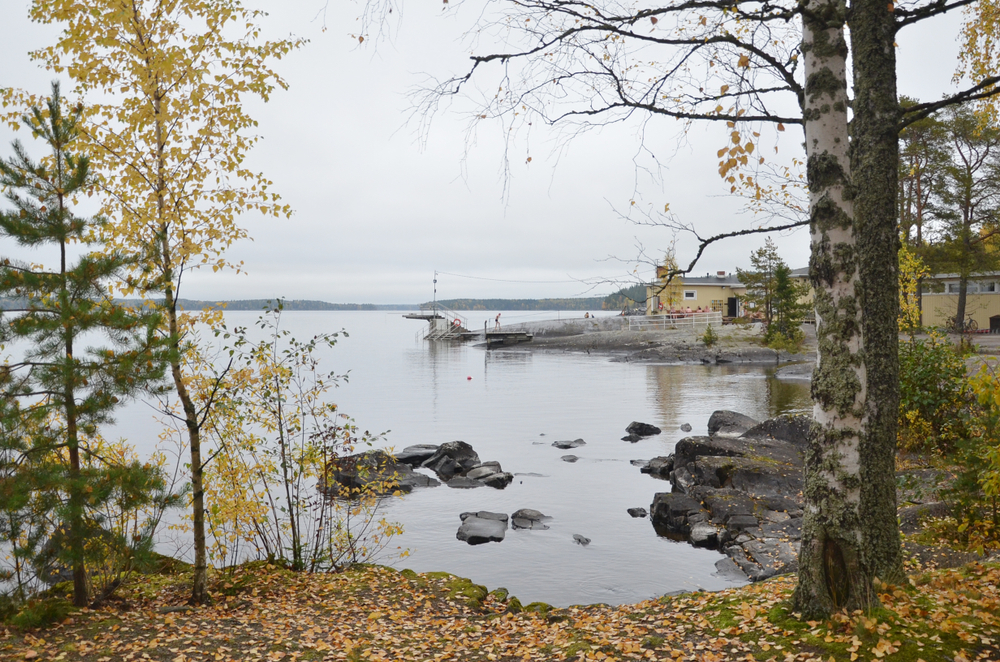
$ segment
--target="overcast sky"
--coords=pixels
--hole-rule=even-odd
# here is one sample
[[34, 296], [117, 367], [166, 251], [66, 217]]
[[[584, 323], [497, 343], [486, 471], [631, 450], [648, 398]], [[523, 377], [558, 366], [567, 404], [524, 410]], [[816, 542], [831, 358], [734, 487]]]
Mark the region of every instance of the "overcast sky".
[[[291, 220], [244, 219], [254, 241], [233, 246], [229, 259], [244, 261], [248, 274], [197, 272], [186, 279], [181, 295], [197, 299], [290, 298], [336, 302], [415, 303], [431, 299], [433, 273], [438, 270], [438, 298], [481, 297], [529, 298], [589, 296], [608, 293], [612, 287], [587, 285], [595, 279], [649, 280], [653, 269], [636, 263], [639, 244], [651, 255], [661, 255], [674, 236], [664, 229], [635, 226], [619, 216], [633, 198], [658, 210], [667, 202], [680, 221], [695, 223], [703, 235], [747, 227], [754, 221], [720, 183], [715, 152], [724, 138], [724, 126], [695, 128], [680, 142], [676, 121], [655, 120], [646, 127], [645, 145], [662, 164], [658, 179], [636, 170], [639, 124], [619, 124], [563, 143], [558, 132], [535, 126], [530, 141], [515, 142], [510, 158], [512, 169], [506, 196], [500, 126], [486, 122], [470, 142], [461, 105], [436, 114], [426, 141], [419, 140], [408, 93], [432, 77], [444, 78], [467, 67], [468, 46], [462, 36], [477, 16], [471, 4], [446, 14], [440, 2], [404, 4], [405, 14], [392, 23], [392, 38], [361, 49], [349, 35], [357, 30], [358, 3], [332, 0], [324, 18], [322, 0], [287, 0], [271, 4], [264, 26], [272, 38], [293, 34], [311, 42], [275, 66], [292, 87], [267, 103], [248, 106], [263, 139], [248, 165], [267, 174], [295, 213]], [[950, 91], [957, 50], [958, 16], [907, 29], [899, 39], [900, 93], [926, 100]], [[32, 24], [27, 17], [28, 0], [0, 0], [0, 84], [45, 93], [53, 76], [28, 60], [27, 51], [55, 42], [57, 28]], [[696, 274], [749, 267], [749, 253], [763, 243], [763, 237], [718, 243], [701, 259]], [[774, 237], [782, 257], [793, 269], [808, 264], [808, 233], [803, 230]], [[694, 241], [679, 235], [676, 254], [683, 265], [693, 256]], [[0, 155], [9, 156], [10, 131], [0, 129]]]

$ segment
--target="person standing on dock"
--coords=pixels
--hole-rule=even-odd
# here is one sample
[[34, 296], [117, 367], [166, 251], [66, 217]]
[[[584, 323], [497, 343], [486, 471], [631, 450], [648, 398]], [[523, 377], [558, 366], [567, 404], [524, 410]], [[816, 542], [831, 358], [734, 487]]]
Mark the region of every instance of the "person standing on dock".
[[501, 326], [500, 325], [500, 319], [501, 313], [498, 313], [495, 318], [495, 330], [500, 330]]

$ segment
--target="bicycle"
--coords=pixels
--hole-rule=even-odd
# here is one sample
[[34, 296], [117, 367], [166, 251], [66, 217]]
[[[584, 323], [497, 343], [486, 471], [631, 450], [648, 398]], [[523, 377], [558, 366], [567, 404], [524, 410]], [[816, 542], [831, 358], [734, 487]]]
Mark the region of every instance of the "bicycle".
[[947, 321], [949, 328], [961, 333], [969, 333], [978, 331], [978, 324], [975, 319], [973, 319], [971, 315], [968, 316], [964, 323], [958, 322], [957, 315], [949, 318]]

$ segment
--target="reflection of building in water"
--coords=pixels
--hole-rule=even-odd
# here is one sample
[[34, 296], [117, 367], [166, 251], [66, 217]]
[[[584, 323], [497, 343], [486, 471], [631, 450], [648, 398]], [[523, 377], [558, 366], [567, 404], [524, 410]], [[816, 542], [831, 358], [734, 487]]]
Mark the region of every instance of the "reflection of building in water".
[[[716, 410], [732, 410], [762, 420], [779, 414], [808, 412], [811, 406], [808, 381], [780, 381], [767, 374], [765, 366], [725, 365], [677, 365], [673, 366], [649, 366], [647, 370], [648, 393], [663, 425], [669, 428], [702, 420], [706, 422], [709, 415]], [[692, 434], [706, 434], [705, 430], [694, 429]]]
[[496, 365], [526, 365], [531, 363], [533, 355], [531, 351], [525, 351], [515, 350], [507, 351], [494, 349], [489, 351], [484, 351], [485, 359], [487, 365], [493, 364]]
[[439, 370], [448, 375], [448, 366], [464, 362], [464, 354], [467, 350], [463, 344], [447, 342], [421, 341], [412, 349], [406, 352], [406, 361], [410, 367], [407, 372], [417, 376], [422, 383], [429, 385], [432, 407], [437, 410], [439, 390]]
[[810, 382], [806, 380], [781, 380], [769, 375], [765, 382], [769, 391], [770, 417], [786, 414], [811, 414], [813, 404], [810, 395]]
[[425, 361], [435, 366], [439, 363], [446, 363], [454, 360], [458, 360], [462, 359], [464, 348], [461, 344], [442, 342], [426, 342], [418, 346], [412, 355], [419, 360]]

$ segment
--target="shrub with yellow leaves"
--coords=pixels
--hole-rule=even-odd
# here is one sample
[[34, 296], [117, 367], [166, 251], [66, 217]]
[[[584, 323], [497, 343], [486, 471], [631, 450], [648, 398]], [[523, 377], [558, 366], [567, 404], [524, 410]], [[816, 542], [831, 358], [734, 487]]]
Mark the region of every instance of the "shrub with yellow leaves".
[[316, 351], [335, 346], [339, 333], [320, 334], [303, 343], [281, 327], [282, 306], [280, 300], [274, 308], [266, 308], [256, 324], [261, 340], [252, 340], [247, 328], [228, 329], [222, 322], [215, 333], [225, 347], [220, 355], [229, 357], [223, 369], [203, 355], [191, 387], [197, 398], [213, 402], [206, 420], [207, 437], [214, 446], [206, 470], [207, 521], [212, 538], [209, 554], [217, 565], [231, 565], [250, 558], [281, 561], [294, 570], [323, 571], [372, 560], [385, 550], [391, 538], [402, 531], [400, 526], [381, 517], [382, 504], [394, 494], [393, 485], [379, 481], [345, 495], [327, 494], [325, 475], [331, 460], [353, 453], [358, 446], [370, 447], [383, 436], [361, 431], [325, 397], [342, 377], [321, 372]]

